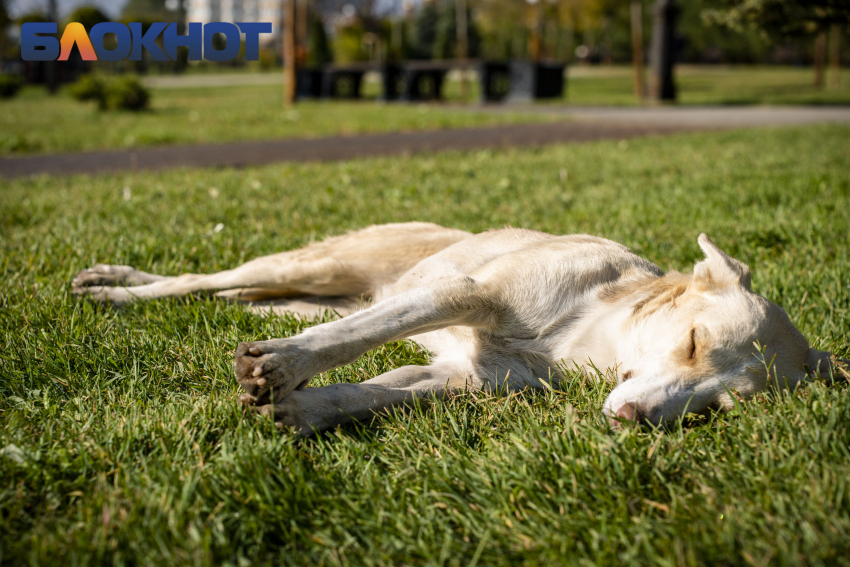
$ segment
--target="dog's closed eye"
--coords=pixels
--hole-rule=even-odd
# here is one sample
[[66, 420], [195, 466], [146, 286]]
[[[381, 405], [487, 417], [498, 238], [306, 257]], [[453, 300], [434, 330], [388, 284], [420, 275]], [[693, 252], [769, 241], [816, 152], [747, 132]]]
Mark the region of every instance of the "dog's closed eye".
[[690, 342], [689, 359], [693, 360], [695, 358], [697, 349], [696, 342], [696, 328], [692, 328], [690, 335]]

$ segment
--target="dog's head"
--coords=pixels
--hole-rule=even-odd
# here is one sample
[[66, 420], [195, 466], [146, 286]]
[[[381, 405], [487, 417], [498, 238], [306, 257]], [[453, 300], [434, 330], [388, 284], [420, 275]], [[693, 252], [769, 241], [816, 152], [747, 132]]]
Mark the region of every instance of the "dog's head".
[[711, 409], [727, 410], [734, 407], [736, 398], [747, 399], [773, 385], [777, 388], [794, 388], [810, 373], [830, 378], [833, 372], [830, 354], [810, 348], [805, 338], [794, 326], [783, 309], [751, 291], [749, 267], [721, 251], [706, 235], [701, 234], [698, 241], [707, 258], [695, 265], [693, 276], [667, 276], [664, 283], [649, 297], [636, 305], [619, 351], [623, 363], [618, 369], [620, 383], [609, 396], [604, 405], [604, 412], [613, 418], [657, 425], [677, 419], [685, 413], [704, 413]]

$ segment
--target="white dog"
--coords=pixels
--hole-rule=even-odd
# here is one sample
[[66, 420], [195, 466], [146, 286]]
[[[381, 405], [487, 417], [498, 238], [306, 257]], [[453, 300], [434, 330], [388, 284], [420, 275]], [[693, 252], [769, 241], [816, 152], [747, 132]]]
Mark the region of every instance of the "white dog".
[[[114, 303], [214, 290], [252, 301], [274, 298], [274, 308], [308, 314], [330, 306], [347, 317], [313, 327], [295, 337], [239, 344], [234, 365], [238, 381], [246, 391], [240, 399], [253, 410], [272, 416], [279, 426], [291, 426], [303, 434], [370, 417], [381, 410], [418, 397], [437, 396], [468, 389], [541, 387], [541, 380], [560, 380], [563, 364], [612, 369], [618, 382], [602, 408], [612, 419], [659, 424], [687, 414], [734, 407], [735, 397], [746, 399], [769, 387], [793, 388], [811, 372], [830, 378], [835, 367], [829, 353], [812, 349], [781, 308], [751, 291], [749, 268], [724, 253], [703, 234], [698, 241], [707, 258], [696, 264], [693, 274], [665, 273], [618, 243], [587, 235], [556, 236], [534, 231], [508, 228], [475, 235], [426, 223], [378, 225], [291, 251], [259, 258], [234, 269], [210, 275], [155, 276], [124, 266], [99, 266], [80, 272], [74, 281], [74, 293]], [[358, 384], [340, 384], [306, 389], [314, 375], [352, 362], [371, 349], [408, 337], [434, 355], [430, 366], [405, 366]], [[107, 287], [102, 284], [121, 284], [135, 287]], [[372, 306], [358, 311], [366, 300]]]

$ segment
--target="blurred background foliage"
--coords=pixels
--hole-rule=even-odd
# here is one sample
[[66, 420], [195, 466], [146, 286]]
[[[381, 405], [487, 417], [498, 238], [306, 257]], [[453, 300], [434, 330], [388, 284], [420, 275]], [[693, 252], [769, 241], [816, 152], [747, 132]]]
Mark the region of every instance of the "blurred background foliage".
[[[844, 0], [691, 0], [680, 3], [677, 38], [678, 60], [685, 63], [812, 64], [818, 35], [837, 27], [837, 34], [847, 33], [850, 4]], [[466, 0], [470, 57], [494, 59], [527, 58], [532, 30], [539, 25], [542, 58], [591, 64], [624, 63], [632, 61], [630, 3], [622, 0], [547, 0], [531, 3], [526, 0]], [[442, 59], [455, 57], [457, 36], [456, 0], [417, 0], [385, 2], [370, 0], [295, 0], [306, 12], [307, 39], [299, 47], [301, 62], [316, 65], [331, 61], [344, 62], [395, 59]], [[79, 21], [88, 29], [96, 23], [113, 19], [123, 22], [179, 22], [182, 28], [186, 12], [184, 2], [161, 0], [129, 0], [112, 18], [97, 6], [81, 5], [68, 14], [60, 14], [60, 28], [69, 21]], [[7, 61], [19, 60], [19, 25], [48, 19], [43, 9], [10, 15], [10, 0], [0, 0], [0, 55]], [[269, 38], [261, 58], [266, 68], [282, 64], [280, 37]], [[183, 71], [187, 65], [143, 61], [132, 69], [113, 65], [117, 71]], [[650, 42], [654, 1], [641, 0], [644, 42]], [[850, 59], [849, 41], [839, 50], [842, 60]], [[218, 66], [245, 66], [244, 58]], [[212, 66], [207, 62], [189, 66], [196, 69]]]

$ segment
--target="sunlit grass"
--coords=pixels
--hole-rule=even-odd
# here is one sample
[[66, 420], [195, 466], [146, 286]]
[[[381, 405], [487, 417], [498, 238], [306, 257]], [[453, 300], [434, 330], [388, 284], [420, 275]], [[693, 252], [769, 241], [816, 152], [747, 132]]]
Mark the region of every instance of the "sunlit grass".
[[[301, 101], [294, 109], [283, 108], [281, 85], [269, 85], [192, 88], [154, 88], [151, 111], [137, 113], [115, 111], [99, 112], [93, 103], [81, 104], [62, 93], [50, 98], [42, 88], [26, 88], [17, 99], [0, 101], [0, 155], [108, 149], [122, 149], [160, 145], [221, 143], [230, 141], [457, 128], [552, 120], [557, 118], [527, 111], [512, 113], [509, 107], [493, 111], [464, 112], [458, 81], [447, 81], [444, 90], [447, 104], [379, 103], [380, 85], [371, 81], [363, 86], [365, 101]], [[850, 104], [850, 73], [842, 71], [840, 87], [817, 90], [812, 86], [813, 72], [810, 68], [681, 66], [677, 73], [681, 104]], [[622, 66], [570, 67], [564, 99], [541, 102], [545, 106], [567, 103], [571, 105], [635, 105], [631, 68]], [[477, 101], [478, 90], [473, 80], [465, 102]]]
[[36, 87], [26, 88], [18, 98], [0, 101], [0, 154], [118, 149], [159, 145], [220, 143], [233, 141], [299, 137], [310, 137], [484, 126], [505, 123], [542, 121], [552, 119], [534, 115], [496, 112], [461, 112], [436, 105], [384, 104], [373, 101], [303, 101], [293, 108], [283, 107], [281, 86], [259, 85], [203, 88], [152, 89], [151, 110], [136, 113], [124, 111], [98, 112], [95, 103], [78, 103], [62, 91], [53, 98]]
[[[292, 335], [313, 322], [250, 314], [224, 300], [170, 299], [110, 310], [71, 298], [69, 281], [77, 270], [97, 262], [125, 263], [167, 274], [220, 270], [248, 259], [372, 223], [421, 219], [476, 231], [507, 224], [555, 232], [591, 232], [622, 242], [666, 269], [690, 270], [701, 255], [695, 238], [702, 231], [753, 269], [753, 288], [784, 307], [814, 346], [849, 356], [850, 170], [849, 127], [824, 126], [715, 133], [526, 150], [474, 152], [338, 163], [17, 180], [0, 188], [0, 435], [0, 562], [7, 564], [446, 564], [827, 565], [846, 564], [850, 549], [850, 388], [812, 383], [794, 395], [760, 398], [730, 414], [671, 431], [610, 431], [599, 411], [611, 386], [573, 374], [559, 388], [502, 397], [468, 393], [443, 402], [398, 410], [388, 417], [301, 442], [241, 413], [230, 362], [238, 341]], [[405, 364], [423, 364], [428, 355], [402, 341], [372, 351], [355, 363], [317, 377], [313, 385], [358, 381]]]
[[[842, 68], [838, 87], [831, 86], [819, 89], [814, 86], [814, 70], [810, 67], [734, 66], [704, 66], [681, 65], [676, 67], [675, 76], [678, 92], [678, 103], [685, 105], [722, 104], [801, 104], [805, 105], [850, 104], [850, 71]], [[632, 68], [627, 66], [596, 66], [592, 67], [574, 66], [568, 72], [568, 82], [566, 98], [572, 105], [638, 105], [634, 93]], [[650, 69], [646, 68], [646, 81], [650, 82]]]

